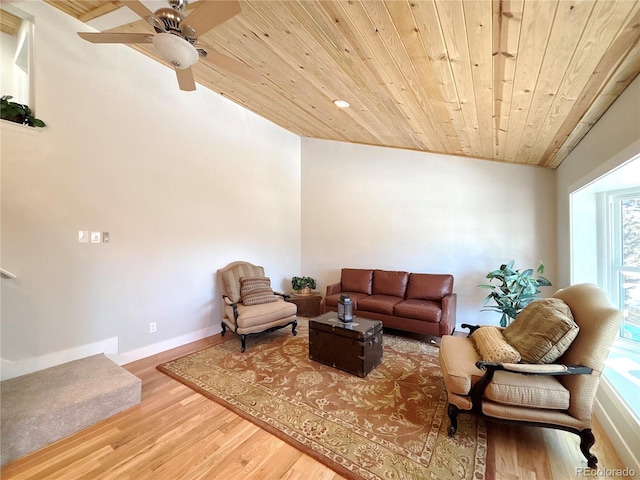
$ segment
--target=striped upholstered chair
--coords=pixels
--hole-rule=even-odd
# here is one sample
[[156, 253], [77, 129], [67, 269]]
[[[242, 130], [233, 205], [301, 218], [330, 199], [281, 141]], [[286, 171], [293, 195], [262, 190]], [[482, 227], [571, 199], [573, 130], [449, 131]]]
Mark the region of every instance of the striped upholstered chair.
[[296, 304], [285, 301], [289, 297], [283, 293], [273, 291], [270, 284], [270, 279], [265, 276], [264, 268], [247, 262], [232, 262], [217, 272], [219, 286], [222, 296], [222, 336], [226, 333], [227, 328], [239, 335], [241, 339], [241, 352], [246, 351], [246, 336], [274, 331], [292, 324], [292, 333], [296, 336], [297, 318], [296, 320], [297, 308]]
[[[440, 363], [448, 395], [449, 435], [456, 435], [458, 413], [472, 413], [493, 420], [559, 429], [577, 434], [580, 438], [580, 448], [590, 468], [596, 468], [597, 458], [589, 451], [595, 441], [592, 431], [592, 411], [595, 396], [607, 356], [622, 319], [622, 312], [612, 307], [603, 291], [593, 284], [579, 284], [557, 291], [553, 297], [532, 303], [505, 329], [464, 326], [473, 329], [469, 337], [444, 336], [440, 348]], [[554, 352], [555, 345], [540, 335], [542, 330], [550, 331], [548, 321], [539, 313], [545, 304], [564, 309], [563, 317], [570, 318], [572, 332], [567, 345]], [[527, 357], [531, 352], [521, 352], [521, 340], [532, 344], [531, 340], [537, 341], [538, 352], [544, 356], [553, 353], [550, 357], [537, 362]], [[507, 330], [521, 320], [521, 315], [530, 330], [529, 335], [517, 335], [515, 340], [507, 334]], [[508, 345], [498, 345], [494, 335], [497, 331], [502, 340]], [[488, 336], [480, 331], [490, 333], [494, 338], [487, 343], [483, 339]], [[555, 332], [556, 338], [567, 337], [564, 333]], [[531, 306], [532, 316], [523, 316]]]

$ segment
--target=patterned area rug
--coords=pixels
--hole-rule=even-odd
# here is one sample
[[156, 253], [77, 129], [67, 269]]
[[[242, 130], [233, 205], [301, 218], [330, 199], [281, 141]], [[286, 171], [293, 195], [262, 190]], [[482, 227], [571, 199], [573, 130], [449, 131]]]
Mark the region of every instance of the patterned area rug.
[[347, 478], [362, 479], [484, 479], [487, 451], [486, 427], [483, 421], [469, 415], [460, 415], [457, 435], [452, 439], [447, 436], [446, 394], [438, 362], [438, 349], [429, 343], [384, 333], [383, 362], [366, 377], [361, 378], [310, 360], [308, 356], [308, 326], [303, 320], [294, 338], [289, 328], [250, 340], [245, 353], [241, 353], [237, 338], [159, 366], [159, 370], [223, 405], [317, 459]]

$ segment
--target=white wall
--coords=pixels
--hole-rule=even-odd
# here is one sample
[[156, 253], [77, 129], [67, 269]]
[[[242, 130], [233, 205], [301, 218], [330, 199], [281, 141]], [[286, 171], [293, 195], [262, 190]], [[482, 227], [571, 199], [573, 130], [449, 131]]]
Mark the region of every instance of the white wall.
[[[32, 130], [2, 121], [2, 214], [1, 249], [2, 267], [18, 275], [17, 280], [2, 279], [2, 311], [1, 352], [5, 379], [13, 372], [24, 373], [25, 366], [64, 360], [82, 347], [117, 340], [117, 359], [130, 360], [220, 330], [218, 293], [214, 276], [217, 269], [236, 259], [262, 264], [278, 289], [300, 270], [300, 138], [199, 86], [196, 92], [180, 92], [173, 71], [124, 46], [89, 44], [74, 33], [87, 27], [44, 3], [28, 1], [16, 4], [36, 18], [36, 50], [37, 115], [49, 125], [35, 134]], [[77, 230], [110, 231], [110, 244], [79, 244], [76, 240]], [[149, 334], [149, 322], [157, 322], [158, 333]]]
[[[640, 77], [637, 77], [600, 119], [557, 169], [558, 225], [558, 264], [561, 283], [571, 284], [571, 260], [572, 254], [570, 242], [570, 194], [579, 190], [605, 174], [617, 168], [640, 153]], [[574, 258], [574, 262], [579, 262], [579, 258]]]
[[556, 247], [555, 175], [553, 171], [533, 167], [392, 149], [304, 138], [302, 145], [302, 274], [317, 277], [322, 292], [327, 284], [338, 282], [342, 267], [375, 268], [416, 272], [453, 274], [458, 298], [457, 322], [498, 323], [499, 315], [492, 312], [479, 313], [486, 291], [475, 286], [485, 282], [485, 274], [513, 258], [519, 268], [536, 268], [540, 260], [544, 261], [548, 278], [557, 286]]

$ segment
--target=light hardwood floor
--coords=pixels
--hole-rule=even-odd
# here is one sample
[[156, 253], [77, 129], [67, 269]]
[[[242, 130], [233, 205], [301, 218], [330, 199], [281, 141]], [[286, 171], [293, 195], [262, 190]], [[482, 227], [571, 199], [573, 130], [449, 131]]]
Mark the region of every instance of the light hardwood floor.
[[[115, 479], [181, 480], [185, 479], [248, 480], [288, 479], [293, 480], [338, 480], [344, 478], [320, 463], [212, 401], [154, 369], [159, 364], [224, 341], [240, 342], [235, 335], [217, 335], [126, 365], [128, 370], [143, 380], [142, 403], [135, 407], [5, 466], [0, 473], [2, 480], [17, 479]], [[523, 479], [563, 479], [579, 478], [574, 467], [587, 465], [578, 448], [578, 436], [553, 430], [488, 423], [489, 453], [486, 477], [500, 480]], [[594, 429], [597, 441], [592, 451], [598, 456], [600, 469], [625, 468], [597, 422]], [[620, 477], [597, 476], [598, 479]]]

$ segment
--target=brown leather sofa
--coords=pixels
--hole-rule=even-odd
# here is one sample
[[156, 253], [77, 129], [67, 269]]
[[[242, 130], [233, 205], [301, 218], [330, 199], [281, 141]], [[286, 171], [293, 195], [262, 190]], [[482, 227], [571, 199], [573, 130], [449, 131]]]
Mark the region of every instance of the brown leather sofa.
[[326, 287], [326, 295], [322, 302], [324, 312], [337, 311], [337, 305], [341, 295], [348, 295], [354, 306], [354, 315], [383, 321], [383, 326], [411, 332], [441, 336], [453, 333], [456, 321], [456, 306], [457, 296], [453, 291], [454, 276], [447, 274], [430, 274], [368, 269], [356, 269], [344, 268], [341, 272], [341, 282]]

